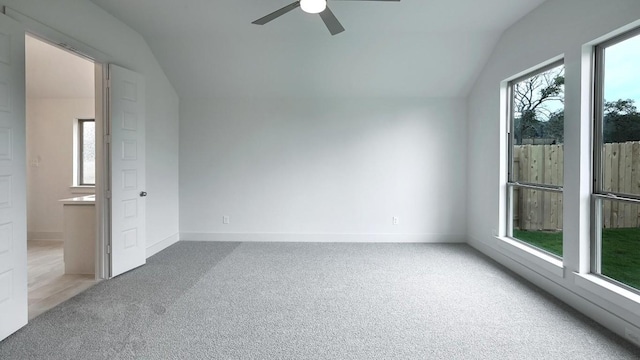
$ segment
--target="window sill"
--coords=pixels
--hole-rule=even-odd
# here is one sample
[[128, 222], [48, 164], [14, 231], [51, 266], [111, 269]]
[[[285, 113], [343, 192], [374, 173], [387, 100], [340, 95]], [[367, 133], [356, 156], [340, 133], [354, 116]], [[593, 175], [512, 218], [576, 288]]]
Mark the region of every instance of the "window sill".
[[70, 192], [73, 194], [95, 194], [95, 186], [70, 186]]
[[603, 300], [608, 301], [618, 306], [635, 314], [640, 314], [640, 295], [616, 285], [600, 277], [590, 274], [584, 274], [574, 273], [574, 282], [577, 286], [598, 297]]
[[515, 240], [505, 237], [495, 236], [500, 246], [499, 246], [498, 250], [510, 258], [524, 266], [534, 271], [539, 272], [542, 270], [546, 273], [559, 278], [564, 278], [564, 266], [562, 260], [534, 249]]

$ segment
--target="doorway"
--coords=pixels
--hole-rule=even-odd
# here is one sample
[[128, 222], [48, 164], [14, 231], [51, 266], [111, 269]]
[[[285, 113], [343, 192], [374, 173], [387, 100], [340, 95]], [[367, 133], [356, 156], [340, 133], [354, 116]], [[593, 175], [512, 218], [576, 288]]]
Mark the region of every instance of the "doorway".
[[96, 160], [96, 79], [94, 62], [27, 34], [25, 38], [26, 104], [27, 216], [28, 280], [29, 320], [92, 286], [96, 282], [97, 244], [95, 192], [97, 166], [102, 162]]

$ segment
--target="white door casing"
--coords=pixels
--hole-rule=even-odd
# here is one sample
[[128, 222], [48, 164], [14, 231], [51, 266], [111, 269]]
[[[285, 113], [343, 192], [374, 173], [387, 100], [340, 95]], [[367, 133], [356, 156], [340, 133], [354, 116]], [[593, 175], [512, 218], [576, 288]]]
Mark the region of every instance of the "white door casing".
[[142, 265], [146, 262], [145, 193], [145, 82], [143, 76], [132, 71], [110, 64], [109, 69], [109, 106], [111, 157], [111, 277], [116, 276]]
[[28, 323], [27, 241], [26, 236], [26, 158], [25, 107], [25, 32], [21, 25], [5, 15], [0, 14], [0, 340], [4, 339]]

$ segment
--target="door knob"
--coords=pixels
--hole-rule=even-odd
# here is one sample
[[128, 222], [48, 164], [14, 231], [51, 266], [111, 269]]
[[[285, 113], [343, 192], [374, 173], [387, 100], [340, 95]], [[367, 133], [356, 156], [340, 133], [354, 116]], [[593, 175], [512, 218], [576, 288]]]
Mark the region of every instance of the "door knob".
[[147, 196], [147, 192], [143, 191], [141, 191], [139, 195], [141, 196], [139, 197], [145, 197]]

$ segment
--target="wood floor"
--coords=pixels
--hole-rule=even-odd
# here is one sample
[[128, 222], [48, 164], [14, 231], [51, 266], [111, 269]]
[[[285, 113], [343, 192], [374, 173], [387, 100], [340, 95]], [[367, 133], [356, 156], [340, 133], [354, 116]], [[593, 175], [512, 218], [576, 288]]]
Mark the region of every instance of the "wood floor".
[[52, 241], [32, 240], [28, 242], [28, 294], [29, 316], [30, 320], [87, 289], [96, 283], [94, 275], [64, 275], [63, 246], [63, 241]]

